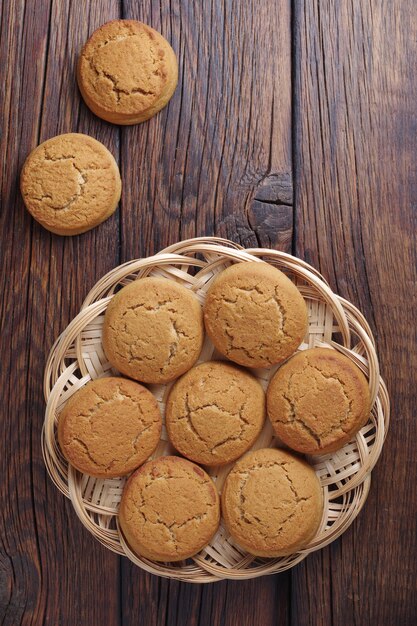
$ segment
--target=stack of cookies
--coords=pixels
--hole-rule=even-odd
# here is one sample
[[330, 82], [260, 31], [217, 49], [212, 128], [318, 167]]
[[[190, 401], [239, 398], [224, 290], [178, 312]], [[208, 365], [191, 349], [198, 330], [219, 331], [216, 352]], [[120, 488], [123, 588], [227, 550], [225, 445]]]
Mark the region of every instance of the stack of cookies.
[[[251, 554], [262, 557], [280, 557], [302, 550], [317, 535], [323, 515], [322, 489], [313, 468], [300, 454], [314, 455], [333, 452], [349, 441], [370, 417], [370, 396], [367, 380], [351, 360], [330, 347], [297, 351], [307, 331], [307, 311], [304, 299], [293, 282], [275, 267], [259, 261], [232, 264], [213, 279], [202, 308], [193, 291], [169, 279], [151, 277], [135, 280], [115, 294], [106, 310], [102, 338], [105, 355], [120, 375], [91, 381], [72, 396], [58, 418], [58, 438], [63, 454], [77, 470], [102, 478], [127, 476], [119, 511], [119, 527], [132, 551], [143, 557], [166, 562], [188, 559], [209, 543], [217, 530], [221, 519], [235, 542]], [[150, 459], [158, 446], [164, 417], [167, 434], [178, 455]], [[277, 437], [274, 447], [256, 450], [256, 443], [268, 415]], [[144, 385], [169, 384], [163, 417], [151, 391]], [[219, 353], [218, 359], [197, 364], [206, 333]], [[231, 466], [220, 495], [210, 475], [213, 467]], [[251, 369], [275, 367], [266, 394]]]

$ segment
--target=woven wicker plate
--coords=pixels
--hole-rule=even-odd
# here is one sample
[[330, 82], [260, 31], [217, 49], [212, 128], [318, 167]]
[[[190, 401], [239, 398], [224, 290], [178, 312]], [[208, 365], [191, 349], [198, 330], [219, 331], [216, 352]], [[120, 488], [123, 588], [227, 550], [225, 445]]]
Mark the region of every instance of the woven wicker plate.
[[[55, 342], [48, 359], [44, 379], [44, 391], [47, 404], [42, 437], [42, 445], [45, 464], [54, 483], [66, 497], [70, 498], [80, 520], [99, 541], [114, 552], [126, 556], [146, 571], [162, 576], [197, 583], [211, 582], [223, 579], [244, 579], [280, 572], [292, 567], [312, 552], [332, 542], [348, 528], [365, 503], [370, 487], [370, 474], [381, 452], [389, 421], [389, 400], [385, 386], [380, 377], [375, 345], [369, 326], [363, 316], [352, 304], [333, 293], [321, 275], [300, 259], [284, 253], [265, 249], [244, 250], [230, 241], [213, 238], [200, 238], [182, 242], [167, 248], [155, 256], [126, 263], [112, 270], [95, 285], [86, 298], [79, 313]], [[213, 278], [229, 264], [261, 259], [276, 266], [292, 278], [305, 298], [309, 313], [309, 329], [300, 350], [323, 345], [331, 346], [347, 356], [363, 371], [369, 381], [373, 409], [369, 421], [351, 442], [335, 453], [309, 459], [321, 482], [325, 502], [323, 518], [317, 535], [305, 550], [287, 557], [268, 559], [256, 558], [244, 552], [230, 537], [222, 524], [210, 544], [191, 560], [173, 564], [161, 564], [137, 556], [130, 550], [118, 528], [117, 511], [125, 479], [97, 479], [80, 473], [69, 466], [61, 454], [56, 437], [57, 416], [70, 396], [92, 379], [117, 374], [108, 362], [102, 348], [101, 335], [104, 312], [116, 289], [149, 275], [175, 280], [193, 291], [202, 303]], [[279, 445], [268, 420], [253, 449]], [[150, 385], [163, 414], [169, 385]], [[161, 440], [154, 456], [174, 453], [163, 426]], [[231, 465], [209, 471], [220, 490]], [[199, 362], [219, 357], [210, 341], [206, 338]], [[276, 367], [268, 370], [252, 370], [265, 389]]]

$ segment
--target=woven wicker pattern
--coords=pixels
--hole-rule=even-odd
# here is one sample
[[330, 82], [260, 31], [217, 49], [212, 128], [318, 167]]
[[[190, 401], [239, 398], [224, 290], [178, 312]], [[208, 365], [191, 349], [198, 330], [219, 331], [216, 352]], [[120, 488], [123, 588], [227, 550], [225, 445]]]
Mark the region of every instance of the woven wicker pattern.
[[[333, 293], [321, 275], [303, 261], [285, 253], [263, 249], [245, 250], [229, 241], [212, 238], [202, 238], [181, 242], [164, 250], [155, 256], [130, 262], [116, 268], [101, 279], [88, 294], [79, 313], [56, 341], [49, 356], [44, 376], [44, 391], [47, 404], [42, 440], [44, 460], [52, 480], [65, 496], [69, 497], [80, 520], [99, 541], [118, 554], [125, 555], [142, 568], [157, 575], [198, 583], [220, 580], [250, 578], [283, 571], [293, 566], [310, 553], [332, 542], [344, 532], [361, 510], [369, 493], [371, 472], [381, 452], [389, 421], [389, 401], [385, 385], [380, 378], [378, 360], [370, 328], [361, 313], [351, 304]], [[336, 453], [310, 459], [321, 481], [325, 503], [323, 519], [317, 536], [301, 553], [276, 559], [259, 559], [247, 554], [235, 544], [222, 525], [210, 544], [190, 561], [168, 565], [156, 563], [139, 557], [130, 551], [118, 529], [117, 512], [125, 479], [97, 479], [81, 474], [69, 466], [61, 454], [56, 437], [56, 422], [60, 411], [70, 396], [91, 379], [117, 374], [107, 361], [101, 344], [101, 334], [104, 312], [116, 288], [149, 275], [175, 280], [192, 290], [202, 303], [212, 278], [230, 264], [256, 259], [266, 261], [286, 272], [298, 286], [306, 301], [309, 313], [309, 330], [300, 349], [329, 344], [354, 361], [364, 373], [369, 381], [373, 407], [369, 422], [353, 440]], [[279, 445], [268, 420], [253, 449]], [[150, 385], [159, 403], [162, 415], [170, 385]], [[163, 426], [161, 440], [154, 456], [174, 453]], [[209, 470], [219, 490], [231, 466]], [[199, 362], [219, 357], [210, 341], [206, 339]], [[252, 370], [265, 389], [276, 368], [268, 370]]]

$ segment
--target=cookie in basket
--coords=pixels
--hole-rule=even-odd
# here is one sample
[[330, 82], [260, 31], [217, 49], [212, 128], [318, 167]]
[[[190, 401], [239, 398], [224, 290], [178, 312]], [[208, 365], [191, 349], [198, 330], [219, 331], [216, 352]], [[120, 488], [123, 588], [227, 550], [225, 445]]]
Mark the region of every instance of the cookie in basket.
[[20, 188], [26, 208], [43, 227], [56, 234], [63, 235], [76, 235], [86, 232], [110, 217], [116, 209], [121, 193], [121, 181], [118, 166], [113, 156], [103, 144], [91, 137], [80, 133], [69, 133], [54, 137], [41, 144], [30, 153], [25, 162], [20, 176]]
[[131, 472], [144, 462], [154, 451], [160, 438], [162, 420], [157, 402], [151, 392], [136, 382], [117, 377], [95, 379], [75, 392], [66, 404], [59, 417], [58, 428], [58, 437], [61, 449], [68, 461], [80, 471], [96, 477], [116, 477], [125, 475]]
[[229, 359], [245, 366], [258, 368], [267, 367], [285, 360], [298, 348], [307, 330], [307, 309], [303, 298], [295, 285], [278, 269], [266, 263], [256, 262], [235, 263], [223, 271], [215, 280], [208, 291], [204, 307], [204, 318], [206, 330], [216, 348]]
[[146, 24], [133, 20], [114, 20], [103, 25], [95, 31], [86, 43], [79, 58], [77, 69], [77, 78], [81, 94], [88, 107], [98, 116], [110, 122], [123, 125], [136, 124], [147, 120], [167, 105], [176, 87], [178, 80], [178, 68], [175, 54], [170, 45], [162, 35]]
[[347, 357], [333, 349], [321, 348], [315, 348], [299, 352], [278, 370], [270, 382], [267, 393], [267, 411], [275, 431], [279, 438], [292, 449], [311, 455], [334, 452], [350, 440], [367, 422], [370, 412], [370, 394], [368, 382], [359, 368]]
[[323, 500], [321, 486], [313, 468], [304, 461], [292, 454], [283, 450], [269, 448], [250, 452], [237, 462], [227, 477], [222, 493], [222, 513], [228, 530], [234, 539], [252, 555], [266, 557], [277, 557], [292, 554], [304, 548], [315, 536], [319, 528], [323, 512]]
[[265, 417], [265, 394], [259, 382], [248, 372], [239, 367], [223, 361], [209, 361], [192, 368], [175, 383], [169, 395], [166, 407], [166, 424], [169, 437], [172, 443], [181, 454], [198, 463], [210, 466], [222, 465], [235, 460], [250, 448], [258, 436], [263, 426]]
[[119, 511], [119, 520], [120, 526], [132, 550], [139, 555], [157, 561], [178, 561], [191, 557], [207, 545], [217, 530], [220, 519], [220, 504], [216, 487], [208, 475], [198, 466], [185, 459], [173, 456], [168, 456], [149, 461], [132, 475], [124, 488]]
[[204, 330], [201, 307], [195, 295], [188, 289], [171, 280], [160, 278], [143, 278], [135, 281], [125, 287], [113, 297], [106, 311], [103, 329], [103, 346], [107, 357], [112, 365], [124, 374], [145, 383], [166, 383], [176, 378], [192, 367], [200, 354], [204, 337]]

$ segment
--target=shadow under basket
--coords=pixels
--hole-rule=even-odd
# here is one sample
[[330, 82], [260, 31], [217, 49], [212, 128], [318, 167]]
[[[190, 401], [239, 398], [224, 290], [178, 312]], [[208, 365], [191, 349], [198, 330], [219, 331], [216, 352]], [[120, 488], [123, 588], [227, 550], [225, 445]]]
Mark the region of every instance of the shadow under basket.
[[[44, 375], [44, 392], [47, 404], [42, 436], [43, 457], [50, 477], [61, 492], [70, 499], [80, 520], [96, 539], [112, 551], [126, 556], [142, 569], [160, 576], [196, 583], [212, 582], [223, 579], [245, 579], [281, 572], [294, 566], [309, 554], [331, 543], [349, 527], [365, 503], [370, 487], [372, 470], [381, 452], [389, 422], [389, 399], [385, 385], [380, 376], [374, 340], [367, 321], [352, 304], [335, 294], [317, 271], [300, 259], [284, 253], [267, 249], [243, 249], [230, 241], [214, 238], [199, 238], [178, 243], [151, 257], [128, 262], [112, 270], [95, 285], [86, 298], [79, 313], [58, 338], [51, 350]], [[323, 517], [317, 535], [303, 551], [281, 558], [261, 559], [248, 554], [233, 541], [222, 523], [209, 545], [189, 561], [174, 563], [157, 563], [138, 556], [129, 549], [118, 526], [118, 507], [126, 478], [98, 479], [81, 473], [68, 465], [59, 448], [56, 429], [59, 414], [68, 399], [91, 379], [119, 374], [107, 361], [101, 342], [104, 313], [115, 291], [133, 281], [149, 276], [156, 276], [175, 281], [192, 290], [202, 304], [212, 280], [230, 264], [256, 260], [268, 262], [287, 274], [298, 287], [306, 302], [309, 315], [308, 331], [299, 350], [320, 346], [330, 346], [351, 359], [364, 373], [369, 383], [372, 405], [369, 421], [349, 443], [335, 453], [308, 458], [321, 482], [324, 500]], [[252, 449], [282, 445], [274, 436], [270, 422], [266, 420], [264, 428]], [[163, 416], [170, 385], [149, 385], [157, 399]], [[233, 465], [208, 469], [219, 490]], [[164, 424], [161, 439], [153, 457], [175, 453], [169, 442]], [[220, 357], [207, 337], [198, 362]], [[277, 367], [252, 371], [265, 389]]]

